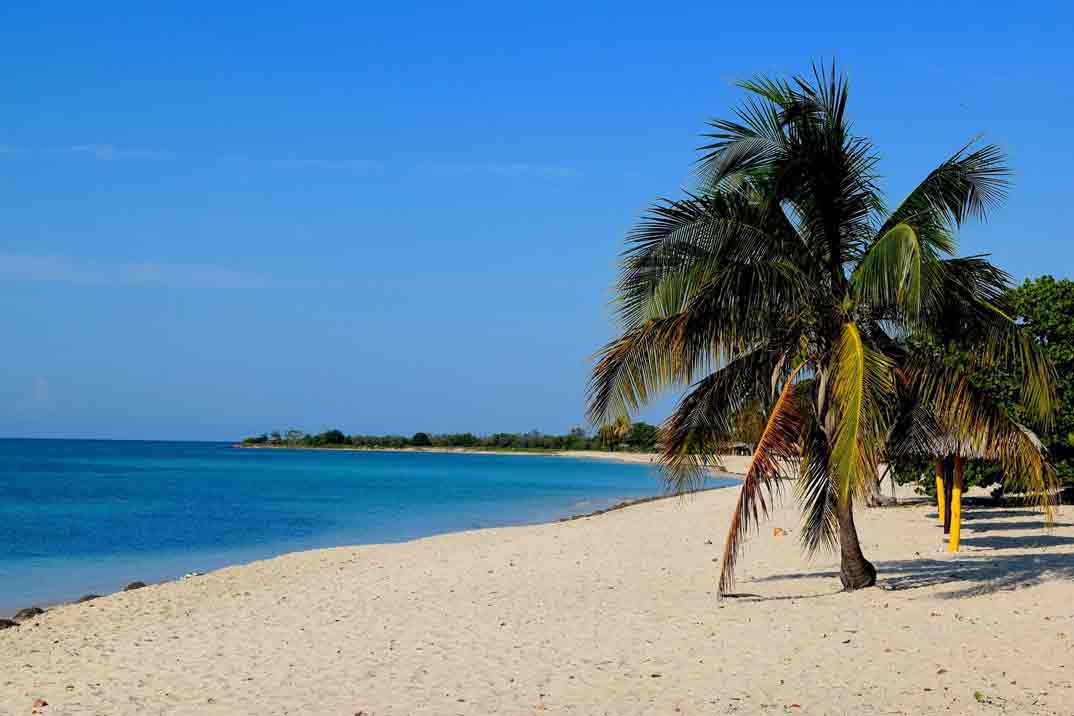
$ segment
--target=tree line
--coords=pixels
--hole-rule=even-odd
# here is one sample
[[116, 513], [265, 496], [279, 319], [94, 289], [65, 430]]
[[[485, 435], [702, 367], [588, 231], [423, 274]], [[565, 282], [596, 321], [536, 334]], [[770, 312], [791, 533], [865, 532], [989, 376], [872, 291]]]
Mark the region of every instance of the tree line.
[[575, 427], [565, 434], [546, 434], [536, 430], [524, 433], [499, 432], [486, 435], [478, 435], [471, 432], [455, 433], [439, 433], [417, 432], [410, 436], [400, 435], [349, 435], [338, 429], [311, 434], [298, 430], [274, 431], [242, 439], [242, 445], [305, 448], [342, 448], [391, 449], [435, 447], [486, 450], [522, 450], [539, 451], [590, 450], [651, 452], [656, 449], [658, 430], [656, 426], [640, 421], [627, 424], [623, 429], [614, 432], [602, 431], [594, 435], [581, 427]]

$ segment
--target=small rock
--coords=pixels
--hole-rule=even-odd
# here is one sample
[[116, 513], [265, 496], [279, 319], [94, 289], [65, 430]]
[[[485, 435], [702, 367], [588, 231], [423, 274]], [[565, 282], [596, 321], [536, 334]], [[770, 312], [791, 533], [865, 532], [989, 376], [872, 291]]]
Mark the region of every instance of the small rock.
[[30, 619], [44, 613], [44, 610], [36, 606], [32, 606], [20, 610], [15, 614], [14, 619], [15, 621], [19, 622]]
[[17, 622], [10, 619], [0, 618], [0, 630], [1, 630], [17, 626]]
[[135, 581], [130, 583], [125, 587], [125, 591], [131, 591], [147, 587], [147, 584], [141, 581]]
[[95, 594], [87, 594], [79, 598], [76, 602], [80, 604], [94, 600], [100, 598], [101, 595]]

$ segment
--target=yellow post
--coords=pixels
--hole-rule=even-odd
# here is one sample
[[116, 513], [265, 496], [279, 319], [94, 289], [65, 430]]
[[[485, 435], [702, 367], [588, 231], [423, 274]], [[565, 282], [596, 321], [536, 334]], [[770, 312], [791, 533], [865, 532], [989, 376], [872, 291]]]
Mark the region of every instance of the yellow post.
[[951, 502], [952, 515], [948, 549], [949, 553], [959, 551], [961, 511], [961, 498], [964, 486], [963, 481], [963, 466], [961, 457], [956, 454], [954, 458], [954, 473]]
[[938, 520], [942, 526], [945, 519], [945, 492], [943, 478], [943, 460], [941, 459], [936, 461], [935, 472], [938, 512]]

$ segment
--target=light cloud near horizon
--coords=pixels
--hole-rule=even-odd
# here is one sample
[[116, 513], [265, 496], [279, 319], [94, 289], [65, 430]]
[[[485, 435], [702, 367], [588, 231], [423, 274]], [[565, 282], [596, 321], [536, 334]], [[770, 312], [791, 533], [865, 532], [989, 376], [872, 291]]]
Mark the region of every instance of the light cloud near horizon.
[[274, 283], [268, 276], [210, 264], [174, 263], [145, 261], [109, 263], [91, 259], [59, 255], [8, 254], [0, 254], [0, 280], [18, 281], [54, 282], [92, 286], [148, 286], [205, 289], [247, 289], [268, 288]]
[[132, 147], [123, 147], [112, 144], [81, 144], [62, 147], [52, 147], [45, 151], [54, 154], [69, 154], [85, 156], [100, 160], [109, 161], [124, 159], [171, 159], [176, 156], [169, 150]]
[[[344, 171], [373, 171], [386, 169], [388, 164], [378, 160], [362, 158], [262, 158], [240, 155], [211, 155], [183, 154], [160, 148], [123, 146], [109, 143], [87, 143], [64, 146], [34, 147], [0, 144], [0, 155], [14, 158], [42, 156], [54, 157], [67, 156], [103, 161], [134, 160], [161, 160], [218, 161], [265, 166], [283, 169], [302, 169]], [[450, 162], [419, 164], [413, 167], [417, 171], [430, 174], [453, 176], [480, 175], [515, 178], [562, 179], [578, 178], [583, 174], [579, 169], [565, 165], [508, 161], [465, 163]]]

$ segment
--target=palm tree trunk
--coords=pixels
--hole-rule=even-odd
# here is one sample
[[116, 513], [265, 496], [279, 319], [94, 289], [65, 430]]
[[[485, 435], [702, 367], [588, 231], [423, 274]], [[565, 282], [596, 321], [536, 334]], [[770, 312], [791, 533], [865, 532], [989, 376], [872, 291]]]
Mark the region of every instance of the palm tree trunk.
[[951, 504], [951, 524], [948, 551], [955, 552], [959, 551], [961, 516], [961, 498], [964, 487], [963, 466], [961, 456], [957, 454], [954, 458], [954, 468]]
[[844, 504], [840, 503], [837, 508], [837, 512], [841, 557], [840, 578], [845, 590], [854, 590], [872, 586], [876, 583], [876, 569], [864, 556], [861, 550], [853, 516], [853, 500], [849, 495]]

